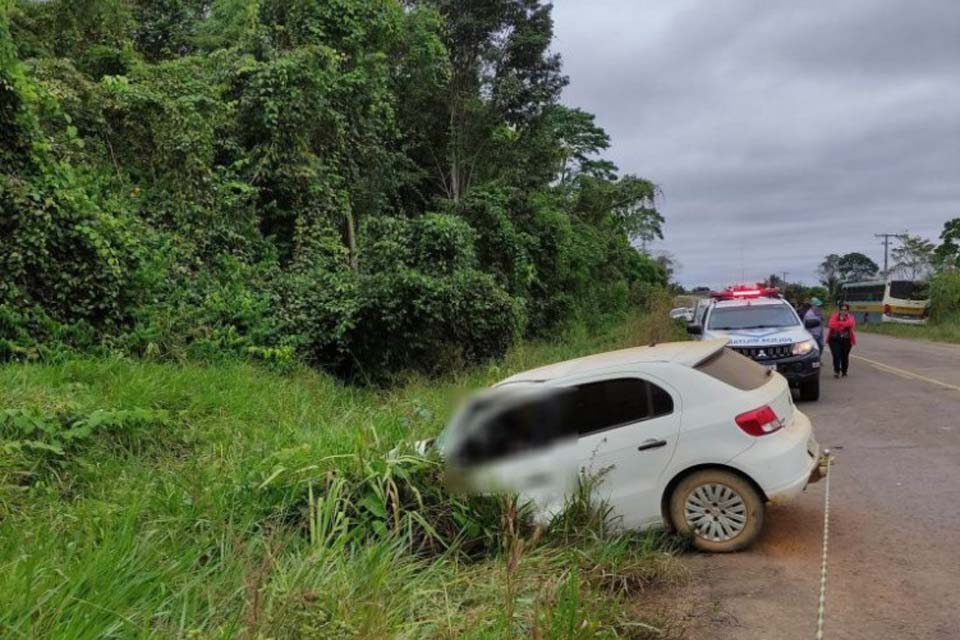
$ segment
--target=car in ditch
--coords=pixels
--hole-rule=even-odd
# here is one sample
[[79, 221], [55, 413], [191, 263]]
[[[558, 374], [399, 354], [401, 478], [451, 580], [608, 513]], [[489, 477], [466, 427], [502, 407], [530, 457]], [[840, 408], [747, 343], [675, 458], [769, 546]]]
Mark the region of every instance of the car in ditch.
[[469, 399], [451, 420], [437, 443], [450, 475], [479, 492], [501, 491], [518, 493], [544, 523], [563, 511], [580, 482], [587, 478], [592, 497], [608, 507], [615, 524], [629, 529], [664, 526], [690, 535], [697, 548], [714, 552], [735, 551], [750, 546], [763, 528], [766, 503], [794, 498], [812, 481], [819, 479], [821, 452], [808, 417], [795, 406], [786, 379], [727, 347], [727, 339], [659, 344], [598, 354], [518, 373]]

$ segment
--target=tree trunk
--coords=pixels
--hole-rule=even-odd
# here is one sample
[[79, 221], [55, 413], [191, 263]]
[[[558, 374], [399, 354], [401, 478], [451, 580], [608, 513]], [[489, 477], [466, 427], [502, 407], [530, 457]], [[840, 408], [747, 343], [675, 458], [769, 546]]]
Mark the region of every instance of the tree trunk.
[[356, 232], [354, 216], [352, 210], [348, 206], [346, 213], [346, 231], [349, 254], [349, 259], [351, 268], [354, 272], [358, 272], [358, 258]]
[[460, 138], [461, 132], [459, 120], [457, 116], [457, 111], [458, 107], [457, 98], [455, 98], [451, 107], [450, 118], [450, 135], [451, 139], [450, 160], [450, 193], [448, 194], [453, 202], [458, 203], [461, 195], [460, 188]]

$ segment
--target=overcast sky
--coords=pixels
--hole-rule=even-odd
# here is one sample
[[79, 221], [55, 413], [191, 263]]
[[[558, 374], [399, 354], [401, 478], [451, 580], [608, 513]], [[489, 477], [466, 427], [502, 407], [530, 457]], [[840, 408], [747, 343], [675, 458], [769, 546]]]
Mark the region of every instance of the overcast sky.
[[677, 279], [687, 286], [759, 279], [771, 273], [789, 272], [788, 279], [815, 282], [815, 269], [825, 254], [862, 251], [882, 265], [882, 249], [873, 233], [909, 231], [935, 240], [945, 219], [960, 216], [960, 0], [725, 1], [688, 0], [554, 0], [555, 37], [570, 81], [563, 101], [594, 113], [613, 141], [609, 155], [624, 173], [634, 173], [657, 182], [665, 193], [659, 207], [667, 220], [664, 240], [655, 249], [670, 251], [683, 266]]

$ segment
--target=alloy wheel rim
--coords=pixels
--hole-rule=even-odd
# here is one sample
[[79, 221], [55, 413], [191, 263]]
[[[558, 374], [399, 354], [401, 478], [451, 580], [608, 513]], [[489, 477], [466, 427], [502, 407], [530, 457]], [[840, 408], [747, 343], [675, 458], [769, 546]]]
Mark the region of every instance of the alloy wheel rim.
[[689, 493], [685, 502], [685, 515], [687, 524], [696, 535], [709, 541], [720, 542], [731, 540], [741, 533], [747, 524], [747, 513], [745, 501], [737, 492], [728, 486], [716, 483], [707, 483], [699, 486]]

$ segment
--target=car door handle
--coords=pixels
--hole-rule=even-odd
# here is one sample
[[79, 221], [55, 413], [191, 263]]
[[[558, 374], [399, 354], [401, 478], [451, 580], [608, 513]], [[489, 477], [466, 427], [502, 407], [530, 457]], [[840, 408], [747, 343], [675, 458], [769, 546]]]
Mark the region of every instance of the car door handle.
[[648, 439], [640, 444], [637, 449], [639, 451], [643, 451], [657, 448], [665, 446], [668, 443], [664, 440], [652, 439]]

